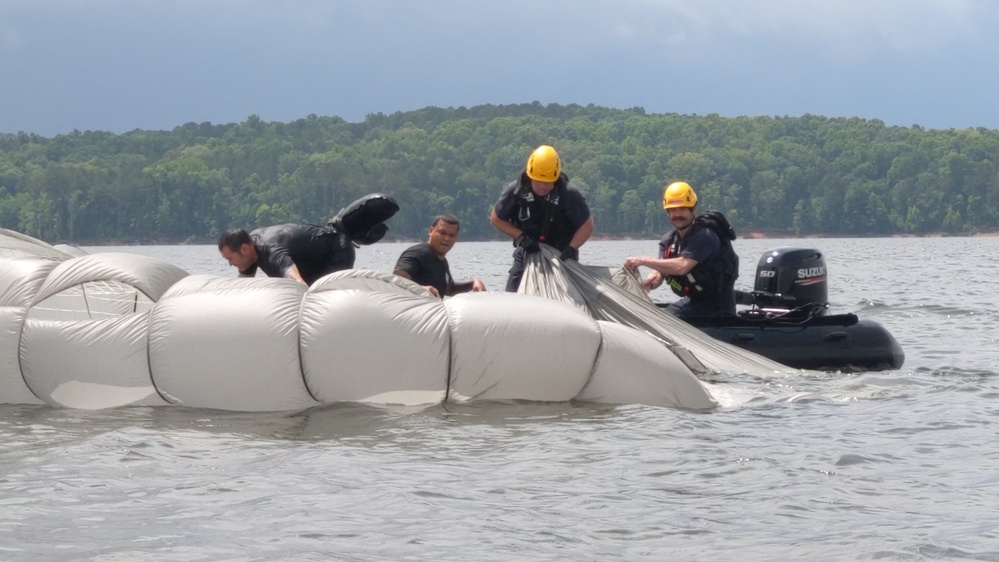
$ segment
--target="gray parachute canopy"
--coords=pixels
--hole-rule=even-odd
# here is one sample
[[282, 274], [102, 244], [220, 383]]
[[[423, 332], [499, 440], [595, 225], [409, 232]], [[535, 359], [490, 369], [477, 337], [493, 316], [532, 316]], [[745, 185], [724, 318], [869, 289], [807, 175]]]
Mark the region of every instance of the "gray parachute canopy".
[[74, 255], [23, 236], [2, 233], [0, 263], [0, 403], [37, 404], [88, 409], [135, 405], [175, 405], [243, 411], [293, 411], [341, 401], [412, 404], [476, 400], [594, 401], [608, 403], [636, 403], [701, 410], [719, 405], [709, 386], [690, 369], [698, 362], [675, 352], [679, 347], [650, 332], [591, 316], [573, 305], [550, 298], [503, 293], [465, 294], [441, 300], [413, 282], [385, 273], [361, 270], [339, 271], [308, 287], [280, 278], [227, 278], [190, 274], [175, 265], [133, 254], [109, 253]]

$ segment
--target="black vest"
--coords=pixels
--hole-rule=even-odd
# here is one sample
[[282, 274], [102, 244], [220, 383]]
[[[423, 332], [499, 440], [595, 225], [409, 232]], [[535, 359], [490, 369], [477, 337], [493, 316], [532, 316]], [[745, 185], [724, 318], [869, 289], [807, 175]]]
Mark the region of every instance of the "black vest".
[[568, 246], [576, 230], [571, 223], [560, 205], [560, 200], [564, 195], [569, 178], [564, 174], [560, 176], [551, 192], [542, 199], [533, 193], [527, 175], [523, 173], [515, 193], [515, 197], [517, 208], [512, 222], [525, 233], [561, 251]]
[[[685, 275], [679, 276], [665, 275], [665, 281], [678, 296], [691, 298], [693, 300], [717, 296], [730, 287], [738, 276], [739, 259], [730, 241], [735, 238], [735, 234], [723, 216], [718, 221], [716, 210], [696, 215], [688, 236], [701, 229], [708, 228], [715, 232], [720, 242], [720, 251], [707, 260], [698, 263]], [[659, 242], [664, 258], [678, 257], [685, 245], [675, 229]]]

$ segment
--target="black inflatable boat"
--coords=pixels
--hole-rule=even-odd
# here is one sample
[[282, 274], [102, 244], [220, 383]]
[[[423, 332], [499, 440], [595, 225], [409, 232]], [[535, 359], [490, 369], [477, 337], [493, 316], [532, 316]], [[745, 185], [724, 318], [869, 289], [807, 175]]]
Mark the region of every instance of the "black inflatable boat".
[[821, 252], [816, 249], [781, 247], [766, 251], [758, 263], [754, 291], [737, 293], [737, 301], [741, 306], [737, 317], [721, 318], [693, 318], [686, 321], [713, 337], [795, 368], [823, 370], [860, 371], [898, 369], [904, 363], [904, 353], [895, 338], [877, 322], [861, 319], [854, 314], [828, 314], [828, 296], [826, 266]]

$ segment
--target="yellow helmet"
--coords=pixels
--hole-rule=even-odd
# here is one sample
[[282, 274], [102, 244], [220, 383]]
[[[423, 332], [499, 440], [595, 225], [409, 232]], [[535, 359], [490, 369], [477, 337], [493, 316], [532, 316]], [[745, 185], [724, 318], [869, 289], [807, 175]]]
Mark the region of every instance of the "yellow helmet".
[[669, 184], [664, 190], [663, 197], [663, 209], [679, 208], [684, 207], [694, 207], [697, 202], [697, 195], [688, 183], [680, 181]]
[[559, 178], [561, 171], [561, 164], [559, 156], [553, 147], [546, 145], [542, 145], [533, 151], [528, 160], [526, 166], [526, 172], [529, 178], [541, 182], [554, 182]]

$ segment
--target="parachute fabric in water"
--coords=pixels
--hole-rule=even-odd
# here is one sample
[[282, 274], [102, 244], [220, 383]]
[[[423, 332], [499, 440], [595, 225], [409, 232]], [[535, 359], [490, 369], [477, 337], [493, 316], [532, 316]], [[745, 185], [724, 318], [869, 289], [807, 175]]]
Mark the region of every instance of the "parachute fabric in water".
[[314, 396], [321, 402], [356, 401], [403, 404], [439, 403], [445, 400], [450, 366], [450, 335], [447, 310], [441, 300], [414, 282], [392, 275], [375, 271], [355, 270], [335, 273], [317, 281], [305, 296], [301, 312], [301, 349], [303, 374]]
[[550, 300], [507, 293], [465, 294], [448, 301], [453, 338], [452, 390], [464, 397], [476, 399], [516, 399], [554, 401], [572, 400], [587, 383], [598, 355], [602, 335], [595, 321], [564, 304]]
[[35, 395], [51, 405], [88, 409], [134, 404], [151, 405], [163, 403], [152, 384], [147, 357], [147, 317], [154, 303], [168, 289], [188, 273], [174, 265], [147, 257], [131, 254], [107, 253], [81, 256], [60, 262], [51, 270], [34, 295], [25, 317], [20, 335], [20, 369], [24, 381]]
[[24, 258], [8, 259], [0, 258], [0, 391], [0, 403], [23, 404], [43, 404], [27, 386], [21, 373], [20, 356], [20, 341], [22, 329], [30, 306], [38, 289], [59, 262], [40, 258]]
[[341, 271], [320, 279], [308, 289], [288, 279], [193, 276], [173, 265], [140, 255], [112, 253], [43, 259], [30, 250], [26, 257], [0, 258], [0, 402], [83, 408], [170, 404], [241, 411], [294, 411], [341, 401], [428, 405], [449, 400], [587, 400], [707, 409], [717, 404], [705, 385], [664, 346], [644, 333], [593, 318], [573, 306], [546, 298], [502, 293], [467, 293], [441, 301], [413, 282], [386, 273], [358, 270]]
[[693, 376], [677, 376], [676, 373], [689, 373], [687, 364], [679, 359], [671, 349], [644, 333], [613, 322], [598, 321], [602, 335], [600, 354], [589, 382], [575, 399], [586, 401], [617, 403], [628, 402], [627, 398], [643, 394], [647, 402], [691, 409], [710, 409], [717, 406], [716, 399], [707, 392], [700, 380]]
[[189, 277], [174, 285], [155, 306], [149, 321], [149, 362], [155, 387], [172, 403], [185, 406], [245, 411], [301, 410], [318, 404], [302, 380], [299, 347], [299, 313], [305, 288], [302, 284], [283, 278], [224, 278], [199, 275]]
[[574, 260], [559, 261], [557, 251], [543, 244], [542, 251], [528, 255], [525, 261], [525, 272], [519, 292], [570, 302], [596, 319], [616, 322], [650, 334], [675, 352], [678, 358], [701, 376], [709, 374], [698, 368], [700, 364], [708, 371], [739, 373], [743, 372], [761, 376], [792, 370], [787, 367], [758, 355], [714, 339], [687, 323], [659, 309], [648, 297], [633, 274], [622, 269], [614, 270], [605, 267], [585, 266]]
[[72, 257], [72, 255], [42, 241], [11, 230], [0, 228], [0, 258], [35, 257], [60, 261]]

